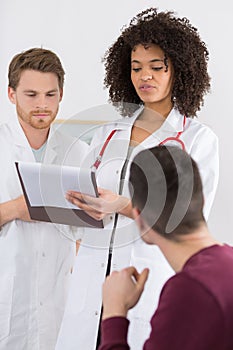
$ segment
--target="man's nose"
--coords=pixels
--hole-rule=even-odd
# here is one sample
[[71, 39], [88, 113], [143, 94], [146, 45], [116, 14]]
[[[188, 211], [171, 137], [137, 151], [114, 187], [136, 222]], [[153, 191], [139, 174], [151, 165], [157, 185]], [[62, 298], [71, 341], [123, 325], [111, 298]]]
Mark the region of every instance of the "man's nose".
[[41, 94], [42, 95], [38, 95], [36, 101], [36, 108], [44, 109], [48, 107], [47, 103], [47, 99], [45, 95]]

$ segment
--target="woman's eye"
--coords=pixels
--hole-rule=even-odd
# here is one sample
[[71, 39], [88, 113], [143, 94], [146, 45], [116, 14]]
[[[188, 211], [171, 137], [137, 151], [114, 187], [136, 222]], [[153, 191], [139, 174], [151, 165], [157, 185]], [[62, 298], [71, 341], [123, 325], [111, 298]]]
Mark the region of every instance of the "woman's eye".
[[163, 69], [163, 66], [158, 66], [160, 67], [152, 67], [152, 70], [157, 71], [159, 71]]
[[140, 70], [140, 68], [133, 68], [131, 69], [135, 72], [139, 72]]

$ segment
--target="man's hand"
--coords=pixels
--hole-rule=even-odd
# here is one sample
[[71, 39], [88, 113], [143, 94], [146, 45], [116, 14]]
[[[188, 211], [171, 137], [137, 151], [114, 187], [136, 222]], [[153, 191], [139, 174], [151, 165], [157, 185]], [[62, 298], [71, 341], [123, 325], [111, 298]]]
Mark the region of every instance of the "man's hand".
[[23, 221], [32, 221], [29, 214], [25, 199], [26, 198], [22, 195], [14, 200], [15, 211], [16, 215], [15, 219], [19, 219]]
[[98, 188], [99, 197], [94, 197], [82, 194], [82, 193], [74, 191], [68, 191], [66, 195], [66, 199], [86, 212], [90, 216], [97, 220], [102, 220], [107, 214], [114, 213], [119, 213], [131, 217], [131, 201], [127, 198], [119, 195], [109, 190]]
[[31, 221], [30, 217], [26, 203], [24, 196], [23, 195], [13, 200], [3, 203], [0, 204], [0, 224], [1, 226], [7, 223], [16, 219], [19, 219], [25, 221]]
[[144, 286], [148, 277], [149, 271], [148, 269], [144, 269], [140, 274], [133, 266], [124, 269], [120, 271], [113, 271], [110, 276], [107, 277], [103, 285], [103, 319], [116, 316], [121, 316], [126, 317], [128, 310], [135, 306], [140, 298], [144, 288]]

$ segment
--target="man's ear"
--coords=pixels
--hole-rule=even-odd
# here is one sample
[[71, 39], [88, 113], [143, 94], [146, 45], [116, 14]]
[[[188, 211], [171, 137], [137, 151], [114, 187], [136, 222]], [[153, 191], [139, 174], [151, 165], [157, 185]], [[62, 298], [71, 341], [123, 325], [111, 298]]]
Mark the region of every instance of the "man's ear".
[[140, 217], [140, 210], [138, 208], [134, 207], [133, 206], [132, 213], [133, 219], [135, 220], [138, 225], [140, 225], [140, 221], [139, 223]]
[[132, 211], [133, 213], [133, 217], [141, 233], [142, 234], [143, 234], [148, 230], [148, 226], [142, 217], [140, 210], [138, 208], [134, 207]]
[[145, 220], [143, 218], [139, 209], [135, 207], [132, 209], [133, 217], [139, 229], [142, 240], [146, 242], [148, 244], [156, 244], [154, 240], [155, 233], [153, 229], [149, 227]]
[[8, 86], [8, 97], [10, 101], [14, 104], [16, 103], [16, 92], [13, 88]]
[[60, 99], [59, 101], [60, 103], [63, 97], [63, 89], [60, 89]]

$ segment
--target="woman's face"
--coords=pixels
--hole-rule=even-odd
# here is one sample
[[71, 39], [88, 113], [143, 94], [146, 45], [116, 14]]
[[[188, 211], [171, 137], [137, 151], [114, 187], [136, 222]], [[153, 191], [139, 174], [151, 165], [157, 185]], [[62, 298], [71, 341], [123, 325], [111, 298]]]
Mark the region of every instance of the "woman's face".
[[170, 60], [168, 58], [168, 69], [165, 65], [164, 60], [165, 56], [163, 50], [158, 46], [154, 44], [151, 44], [145, 47], [139, 43], [132, 51], [131, 56], [131, 79], [135, 89], [139, 97], [144, 103], [145, 107], [156, 109], [156, 106], [172, 107], [171, 95], [173, 83], [173, 68]]

